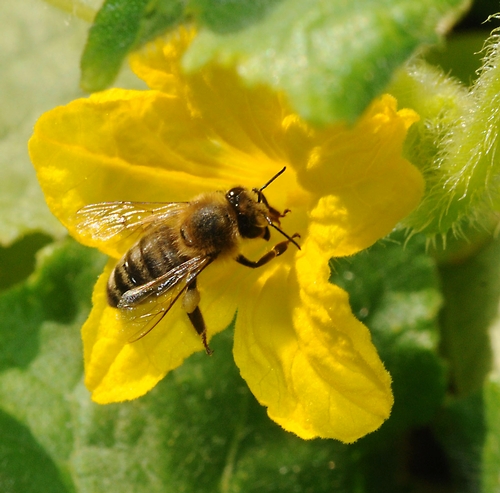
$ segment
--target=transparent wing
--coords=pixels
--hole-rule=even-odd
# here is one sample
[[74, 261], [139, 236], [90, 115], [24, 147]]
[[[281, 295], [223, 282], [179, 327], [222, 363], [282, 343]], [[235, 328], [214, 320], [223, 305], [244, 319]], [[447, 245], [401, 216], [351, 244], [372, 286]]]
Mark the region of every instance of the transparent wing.
[[129, 342], [134, 342], [142, 338], [154, 328], [164, 317], [185, 291], [191, 282], [212, 262], [212, 258], [204, 256], [199, 256], [188, 260], [153, 281], [128, 291], [123, 294], [118, 305], [119, 315], [130, 333]]
[[78, 234], [95, 242], [110, 243], [123, 242], [130, 246], [149, 230], [156, 227], [160, 222], [164, 223], [172, 220], [187, 206], [189, 202], [169, 203], [125, 202], [105, 202], [87, 205], [76, 212], [73, 222]]

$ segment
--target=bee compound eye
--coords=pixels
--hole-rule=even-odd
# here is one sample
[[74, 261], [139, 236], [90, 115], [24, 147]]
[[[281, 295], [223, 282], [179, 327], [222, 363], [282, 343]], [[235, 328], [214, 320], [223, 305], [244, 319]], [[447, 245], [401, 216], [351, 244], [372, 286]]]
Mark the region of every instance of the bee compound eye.
[[236, 209], [238, 209], [240, 205], [240, 197], [242, 193], [245, 189], [241, 187], [235, 187], [231, 189], [226, 193], [226, 198], [231, 205]]

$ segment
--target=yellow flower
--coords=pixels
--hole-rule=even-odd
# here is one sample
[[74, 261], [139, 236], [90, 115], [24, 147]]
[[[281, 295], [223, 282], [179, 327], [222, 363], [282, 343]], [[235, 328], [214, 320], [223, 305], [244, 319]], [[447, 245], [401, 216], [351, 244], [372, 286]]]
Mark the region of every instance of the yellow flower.
[[[182, 30], [167, 43], [159, 39], [131, 58], [132, 68], [152, 89], [144, 91], [112, 89], [49, 111], [39, 119], [30, 143], [30, 153], [51, 210], [77, 239], [88, 245], [97, 247], [112, 258], [95, 286], [92, 311], [82, 330], [87, 387], [98, 404], [139, 398], [191, 354], [204, 348], [179, 302], [150, 334], [131, 344], [124, 336], [126, 323], [106, 301], [106, 282], [115, 263], [125, 252], [114, 243], [96, 242], [80, 236], [75, 227], [75, 213], [87, 204], [116, 200], [162, 202], [185, 201], [204, 191], [227, 190], [237, 185], [252, 188], [261, 186], [286, 164], [288, 170], [265, 191], [270, 204], [279, 210], [292, 209], [281, 224], [288, 234], [300, 233], [301, 251], [292, 246], [280, 257], [258, 269], [250, 269], [234, 262], [214, 262], [199, 277], [200, 305], [211, 337], [228, 326], [237, 312], [234, 340], [234, 359], [254, 395], [278, 424], [303, 438], [332, 437], [349, 443], [378, 428], [390, 413], [393, 402], [390, 377], [379, 358], [367, 328], [351, 314], [347, 293], [329, 282], [329, 258], [355, 254], [385, 235], [418, 204], [423, 190], [422, 175], [400, 155], [407, 129], [418, 117], [409, 110], [396, 111], [396, 100], [387, 95], [374, 102], [354, 128], [338, 125], [319, 130], [310, 127], [290, 110], [283, 98], [266, 87], [246, 88], [231, 69], [211, 66], [196, 74], [182, 74], [180, 59], [193, 34]], [[283, 238], [273, 230], [270, 244], [260, 240], [249, 240], [241, 248], [253, 260]]]

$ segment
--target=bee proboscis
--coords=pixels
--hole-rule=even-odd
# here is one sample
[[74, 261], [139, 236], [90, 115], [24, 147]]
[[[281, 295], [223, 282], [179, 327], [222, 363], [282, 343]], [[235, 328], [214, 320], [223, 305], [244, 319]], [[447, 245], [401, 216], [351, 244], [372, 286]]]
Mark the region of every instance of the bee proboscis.
[[[121, 238], [125, 232], [129, 238], [138, 238], [117, 263], [108, 279], [107, 290], [108, 304], [126, 314], [128, 320], [139, 327], [129, 342], [137, 341], [146, 335], [164, 318], [176, 301], [183, 297], [183, 307], [196, 331], [200, 335], [207, 354], [213, 354], [207, 343], [206, 326], [199, 306], [200, 296], [197, 286], [197, 276], [216, 259], [231, 257], [237, 262], [247, 267], [256, 268], [283, 254], [291, 242], [300, 249], [295, 239], [301, 236], [297, 233], [290, 236], [280, 228], [280, 221], [289, 211], [280, 212], [269, 205], [263, 191], [284, 172], [284, 168], [260, 188], [248, 189], [237, 185], [226, 192], [221, 191], [202, 193], [187, 203], [107, 202], [88, 205], [77, 211], [75, 222], [78, 233], [91, 238], [95, 242], [106, 242]], [[240, 253], [239, 246], [242, 239], [270, 239], [270, 226], [287, 238], [274, 246], [256, 261], [250, 260]]]

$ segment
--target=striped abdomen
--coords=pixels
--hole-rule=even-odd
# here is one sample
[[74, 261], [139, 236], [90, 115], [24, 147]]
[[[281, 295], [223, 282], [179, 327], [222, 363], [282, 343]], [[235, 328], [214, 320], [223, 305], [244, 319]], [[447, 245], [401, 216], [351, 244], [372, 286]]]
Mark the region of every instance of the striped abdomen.
[[113, 307], [117, 307], [123, 294], [131, 289], [141, 286], [163, 275], [186, 260], [186, 257], [180, 255], [176, 246], [173, 232], [171, 228], [164, 226], [141, 238], [122, 258], [115, 267], [110, 276], [107, 286], [107, 292], [108, 304]]

